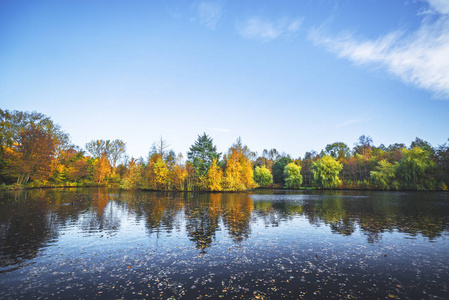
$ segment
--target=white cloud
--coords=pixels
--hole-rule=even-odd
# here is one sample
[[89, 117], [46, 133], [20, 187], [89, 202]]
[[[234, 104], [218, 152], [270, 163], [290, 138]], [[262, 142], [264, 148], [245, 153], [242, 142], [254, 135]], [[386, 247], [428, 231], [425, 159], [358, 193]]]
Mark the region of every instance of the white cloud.
[[196, 11], [200, 24], [201, 24], [210, 29], [215, 29], [222, 17], [223, 13], [223, 6], [220, 2], [214, 1], [201, 1], [196, 6]]
[[299, 31], [302, 19], [291, 20], [284, 18], [275, 21], [271, 21], [263, 20], [258, 17], [253, 17], [248, 19], [244, 22], [238, 25], [237, 28], [241, 36], [248, 39], [254, 39], [261, 40], [267, 42], [278, 38], [283, 37], [289, 36]]
[[447, 0], [428, 0], [429, 4], [433, 10], [434, 9], [437, 12], [443, 14], [449, 14], [449, 1]]
[[429, 0], [432, 6], [439, 11], [433, 18], [424, 18], [419, 28], [414, 32], [407, 34], [398, 30], [384, 35], [375, 40], [362, 40], [350, 35], [341, 35], [337, 37], [326, 36], [321, 30], [312, 30], [308, 37], [317, 44], [325, 47], [330, 51], [359, 65], [383, 66], [392, 74], [398, 77], [405, 82], [430, 91], [437, 97], [449, 98], [449, 16], [441, 13], [449, 10], [449, 1]]
[[344, 127], [352, 124], [359, 123], [365, 121], [362, 119], [352, 119], [348, 120], [343, 123], [337, 125], [337, 127]]

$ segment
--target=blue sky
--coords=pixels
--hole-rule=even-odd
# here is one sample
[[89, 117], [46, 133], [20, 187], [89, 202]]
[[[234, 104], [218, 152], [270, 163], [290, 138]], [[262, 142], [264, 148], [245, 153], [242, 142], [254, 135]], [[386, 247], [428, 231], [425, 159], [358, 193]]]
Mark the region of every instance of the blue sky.
[[408, 144], [418, 136], [435, 146], [445, 143], [449, 137], [449, 0], [285, 1], [24, 1], [2, 0], [0, 4], [0, 105], [1, 109], [35, 111], [45, 113], [71, 135], [73, 143], [82, 147], [92, 139], [121, 139], [126, 141], [130, 157], [146, 156], [153, 142], [163, 136], [175, 151], [185, 153], [199, 135], [205, 132], [211, 136], [221, 152], [225, 152], [238, 136], [254, 151], [274, 148], [298, 158], [311, 149], [319, 151], [330, 143], [341, 141], [352, 147], [361, 134], [372, 136], [375, 145], [399, 142]]

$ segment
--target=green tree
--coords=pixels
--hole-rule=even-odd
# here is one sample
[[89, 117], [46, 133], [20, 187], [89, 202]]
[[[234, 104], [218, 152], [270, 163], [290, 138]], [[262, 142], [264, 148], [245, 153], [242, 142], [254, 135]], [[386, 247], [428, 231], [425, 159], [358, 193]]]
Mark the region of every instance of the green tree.
[[394, 164], [390, 163], [386, 160], [382, 160], [378, 162], [378, 166], [376, 167], [376, 171], [371, 171], [370, 176], [375, 187], [384, 190], [396, 190], [399, 188], [399, 184], [396, 178], [397, 163]]
[[434, 169], [435, 163], [431, 160], [427, 151], [419, 147], [415, 147], [409, 150], [403, 148], [403, 155], [402, 159], [398, 163], [397, 174], [403, 187], [407, 189], [414, 189], [419, 190], [434, 189], [436, 184], [435, 180], [432, 176]]
[[447, 143], [439, 146], [436, 151], [436, 157], [437, 175], [439, 180], [440, 186], [441, 189], [446, 190], [449, 185], [449, 138]]
[[312, 150], [310, 152], [306, 152], [301, 162], [301, 174], [303, 178], [303, 185], [306, 186], [312, 186], [313, 180], [312, 166], [313, 162], [319, 159], [319, 158], [316, 151]]
[[346, 159], [350, 157], [350, 149], [345, 143], [341, 142], [336, 142], [332, 144], [328, 144], [325, 148], [325, 150], [326, 154], [330, 156], [339, 160]]
[[139, 187], [142, 182], [142, 166], [137, 164], [137, 162], [133, 157], [129, 163], [129, 164], [123, 180], [122, 183], [123, 188], [128, 189], [134, 189]]
[[418, 147], [428, 152], [429, 155], [433, 155], [435, 151], [434, 150], [430, 143], [429, 143], [426, 141], [417, 137], [416, 136], [415, 141], [412, 142], [410, 146], [410, 149], [417, 147]]
[[284, 169], [286, 165], [292, 162], [292, 159], [288, 156], [283, 156], [278, 159], [273, 165], [272, 169], [273, 175], [273, 179], [274, 183], [278, 184], [283, 185], [285, 184], [284, 177]]
[[302, 182], [301, 167], [298, 165], [292, 162], [285, 166], [284, 170], [285, 182], [285, 187], [290, 188], [297, 188], [301, 187]]
[[260, 186], [264, 186], [273, 183], [273, 177], [270, 171], [264, 166], [260, 166], [262, 167], [256, 167], [256, 168], [254, 172], [254, 181]]
[[[191, 163], [195, 171], [197, 179], [201, 182], [206, 183], [206, 177], [209, 169], [214, 159], [218, 162], [221, 154], [217, 153], [216, 146], [213, 145], [213, 139], [203, 132], [203, 136], [198, 136], [198, 138], [190, 148], [187, 154], [188, 159]], [[205, 186], [201, 187], [205, 189]]]
[[339, 173], [342, 169], [342, 164], [337, 161], [333, 158], [329, 156], [324, 156], [317, 161], [312, 163], [312, 170], [314, 177], [315, 184], [323, 188], [331, 189], [339, 185], [341, 181], [339, 177]]

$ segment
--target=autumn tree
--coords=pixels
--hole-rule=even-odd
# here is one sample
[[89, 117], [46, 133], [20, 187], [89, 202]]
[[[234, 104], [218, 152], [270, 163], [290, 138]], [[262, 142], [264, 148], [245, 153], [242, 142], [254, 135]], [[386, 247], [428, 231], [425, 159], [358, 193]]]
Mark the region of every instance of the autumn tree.
[[402, 150], [407, 148], [405, 144], [401, 143], [393, 143], [395, 144], [391, 144], [387, 147], [386, 152], [387, 160], [391, 163], [397, 162], [402, 159], [403, 152], [402, 151]]
[[256, 185], [253, 179], [253, 171], [251, 162], [251, 158], [255, 156], [253, 152], [251, 152], [247, 146], [242, 144], [241, 140], [239, 137], [236, 142], [232, 145], [228, 151], [228, 153], [224, 158], [226, 167], [225, 172], [225, 176], [224, 180], [226, 188], [229, 190], [241, 190], [254, 188]]
[[273, 183], [273, 177], [269, 169], [264, 166], [259, 167], [259, 166], [255, 168], [254, 173], [254, 181], [260, 186], [265, 186]]
[[167, 188], [169, 171], [164, 161], [159, 157], [157, 161], [154, 163], [153, 168], [155, 176], [155, 182], [159, 188], [165, 189]]
[[86, 178], [89, 174], [88, 169], [87, 158], [83, 157], [73, 163], [72, 163], [71, 167], [68, 172], [67, 177], [68, 180], [73, 182], [77, 182], [84, 178]]
[[342, 172], [342, 177], [345, 181], [347, 187], [352, 188], [368, 188], [371, 177], [371, 171], [375, 171], [378, 162], [377, 158], [373, 157], [367, 158], [362, 155], [358, 153], [354, 153], [356, 154], [350, 158], [346, 161], [344, 161]]
[[208, 186], [211, 191], [222, 191], [223, 187], [222, 188], [223, 177], [223, 173], [221, 169], [217, 164], [217, 160], [218, 159], [214, 158], [210, 167], [209, 168], [207, 175]]
[[175, 190], [185, 190], [185, 182], [188, 176], [188, 172], [183, 162], [183, 154], [179, 153], [176, 159], [176, 163], [173, 165], [172, 170], [173, 175], [172, 183]]
[[[43, 133], [50, 138], [51, 138], [54, 150], [52, 157], [53, 160], [57, 154], [56, 149], [63, 149], [69, 145], [69, 135], [62, 131], [59, 125], [54, 123], [51, 119], [43, 114], [35, 112], [10, 111], [0, 109], [0, 176], [1, 174], [0, 180], [9, 182], [16, 181], [17, 176], [12, 174], [11, 172], [14, 168], [17, 172], [19, 167], [23, 169], [24, 165], [20, 167], [18, 166], [16, 158], [21, 155], [17, 150], [19, 145], [23, 145], [24, 139], [22, 133], [28, 131], [33, 128]], [[10, 166], [9, 163], [13, 163], [16, 162], [15, 164]]]
[[107, 177], [111, 174], [111, 167], [107, 158], [105, 154], [101, 156], [102, 157], [96, 159], [95, 164], [94, 178], [96, 182], [100, 183], [104, 182]]
[[226, 164], [224, 181], [225, 183], [226, 189], [231, 190], [242, 190], [246, 189], [245, 185], [243, 184], [241, 179], [242, 167], [240, 163], [241, 153], [236, 149], [231, 147], [228, 152], [228, 153], [224, 158]]
[[93, 140], [86, 144], [85, 147], [86, 149], [90, 154], [93, 158], [100, 158], [104, 154], [107, 158], [109, 155], [109, 147], [110, 141], [108, 140], [103, 140], [99, 139], [101, 140]]
[[274, 163], [280, 156], [279, 152], [274, 148], [269, 150], [265, 149], [263, 150], [262, 155], [263, 156], [258, 157], [255, 162], [255, 166], [261, 167], [264, 166], [270, 171], [271, 174], [272, 170], [272, 167]]
[[28, 129], [32, 126], [46, 133], [52, 137], [55, 146], [61, 145], [65, 145], [69, 143], [69, 135], [61, 130], [61, 127], [53, 122], [49, 117], [41, 113], [34, 112], [10, 111], [0, 109], [0, 145], [3, 146], [7, 145], [11, 146], [14, 142], [18, 142], [21, 132]]
[[369, 136], [368, 136], [363, 135], [359, 137], [359, 139], [358, 143], [355, 143], [354, 152], [359, 154], [363, 156], [366, 159], [370, 158], [372, 151], [373, 139]]
[[126, 189], [135, 189], [140, 187], [142, 183], [142, 166], [138, 164], [136, 159], [132, 158], [131, 159], [128, 165], [127, 172], [126, 172], [122, 181], [122, 187]]
[[17, 177], [17, 184], [26, 183], [30, 180], [28, 179], [47, 180], [51, 172], [51, 165], [55, 151], [55, 144], [51, 135], [33, 125], [19, 134], [19, 141], [12, 146], [8, 152], [8, 156], [10, 164], [7, 168], [7, 172], [11, 175]]
[[312, 163], [312, 170], [314, 177], [315, 183], [320, 187], [327, 189], [331, 189], [338, 186], [341, 182], [339, 177], [339, 173], [342, 169], [342, 164], [337, 161], [333, 158], [329, 156], [324, 156], [317, 161]]
[[110, 140], [105, 140], [99, 139], [101, 140], [93, 140], [85, 145], [86, 149], [90, 153], [92, 157], [97, 158], [104, 156], [106, 157], [111, 165], [113, 170], [115, 170], [118, 161], [125, 155], [126, 151], [126, 143], [119, 139], [117, 139], [111, 142]]

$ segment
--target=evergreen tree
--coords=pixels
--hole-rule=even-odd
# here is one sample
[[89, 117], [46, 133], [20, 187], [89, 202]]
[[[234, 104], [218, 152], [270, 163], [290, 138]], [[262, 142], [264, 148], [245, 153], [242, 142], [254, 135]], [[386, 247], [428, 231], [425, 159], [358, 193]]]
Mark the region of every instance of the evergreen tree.
[[189, 160], [195, 169], [196, 175], [200, 179], [205, 177], [214, 159], [218, 161], [220, 158], [221, 153], [217, 153], [216, 146], [213, 145], [213, 139], [209, 137], [205, 132], [203, 135], [198, 137], [194, 144], [190, 148], [187, 154]]
[[283, 156], [274, 163], [273, 166], [272, 170], [273, 174], [273, 179], [274, 183], [278, 184], [283, 185], [285, 184], [284, 179], [284, 170], [285, 166], [292, 162], [291, 158], [287, 156]]

